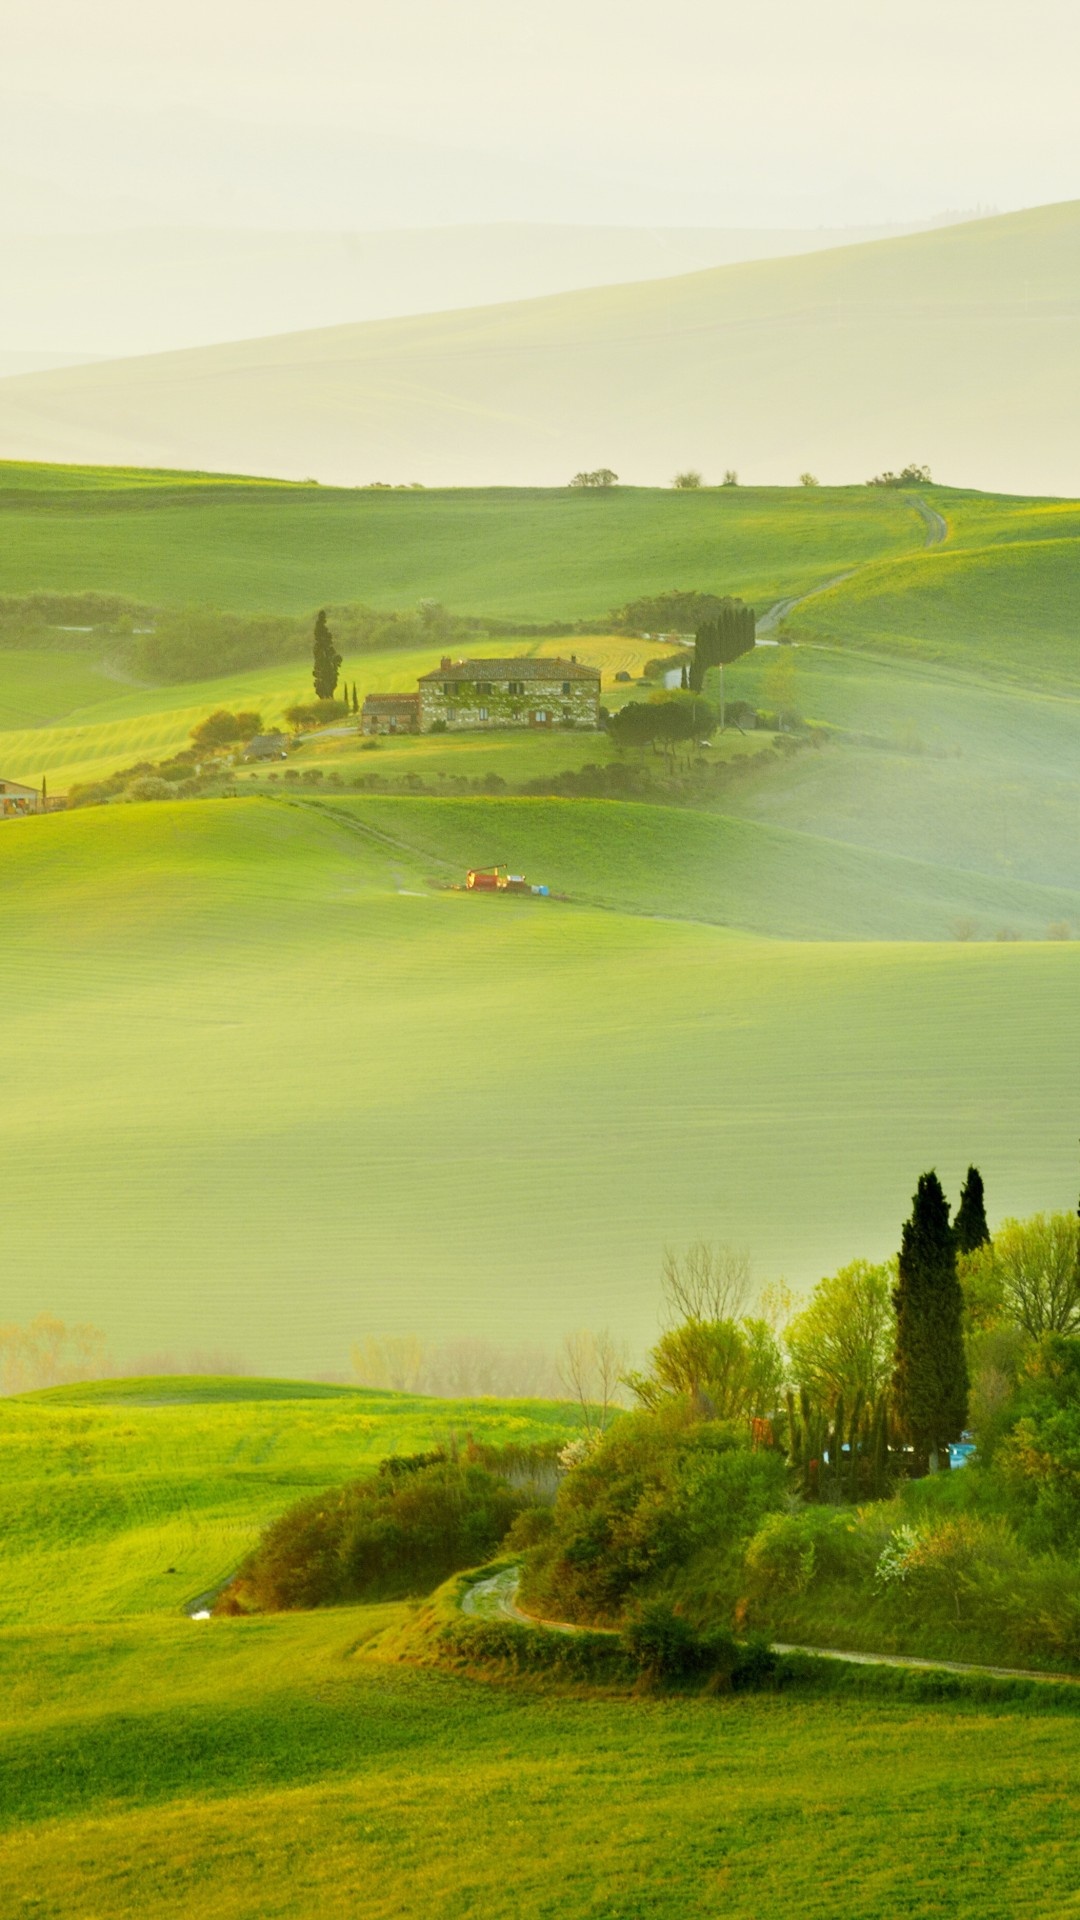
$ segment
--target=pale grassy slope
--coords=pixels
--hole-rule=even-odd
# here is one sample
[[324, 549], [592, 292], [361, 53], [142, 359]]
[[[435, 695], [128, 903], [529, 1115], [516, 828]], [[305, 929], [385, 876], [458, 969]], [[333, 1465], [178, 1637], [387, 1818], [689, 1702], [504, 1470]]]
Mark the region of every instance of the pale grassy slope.
[[853, 479], [912, 457], [930, 462], [941, 478], [1047, 493], [1080, 489], [1080, 392], [1075, 377], [1080, 291], [1080, 203], [1067, 203], [939, 231], [787, 260], [752, 263], [676, 278], [454, 313], [330, 329], [22, 378], [0, 385], [0, 445], [14, 457], [132, 461], [244, 469], [357, 483], [375, 478], [432, 483], [558, 483], [579, 467], [609, 464], [628, 480], [663, 481], [678, 465], [737, 466], [746, 478], [781, 480], [811, 466], [826, 480]]
[[[1063, 1204], [1072, 1188], [1080, 962], [1077, 944], [869, 944], [753, 938], [679, 919], [707, 892], [710, 916], [810, 914], [858, 904], [857, 866], [846, 849], [675, 813], [598, 803], [342, 802], [342, 811], [406, 844], [372, 845], [351, 820], [307, 807], [242, 800], [94, 811], [11, 824], [0, 838], [6, 965], [21, 987], [0, 1005], [0, 1156], [6, 1316], [19, 1320], [43, 1308], [102, 1325], [119, 1354], [193, 1345], [239, 1351], [267, 1370], [317, 1372], [345, 1365], [350, 1342], [368, 1331], [556, 1340], [569, 1325], [614, 1323], [641, 1344], [653, 1334], [662, 1248], [704, 1235], [753, 1246], [761, 1277], [782, 1272], [802, 1286], [847, 1258], [890, 1251], [919, 1170], [935, 1163], [952, 1192], [971, 1158], [983, 1168], [995, 1214]], [[496, 844], [605, 907], [473, 898], [427, 891], [438, 858], [490, 857]], [[884, 914], [890, 873], [898, 911], [926, 925], [926, 899], [898, 897], [908, 865], [868, 856], [861, 865], [874, 913]]]

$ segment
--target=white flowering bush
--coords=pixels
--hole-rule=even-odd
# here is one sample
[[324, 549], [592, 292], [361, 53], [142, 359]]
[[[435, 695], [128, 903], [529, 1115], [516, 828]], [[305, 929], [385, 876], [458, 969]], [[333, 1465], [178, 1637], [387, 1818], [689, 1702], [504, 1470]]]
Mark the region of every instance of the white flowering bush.
[[559, 1451], [558, 1458], [559, 1465], [563, 1472], [569, 1472], [581, 1465], [595, 1452], [600, 1442], [600, 1436], [582, 1435], [568, 1443]]
[[875, 1582], [880, 1587], [902, 1585], [907, 1579], [919, 1556], [921, 1544], [920, 1535], [916, 1528], [906, 1525], [895, 1530], [878, 1557], [875, 1569]]

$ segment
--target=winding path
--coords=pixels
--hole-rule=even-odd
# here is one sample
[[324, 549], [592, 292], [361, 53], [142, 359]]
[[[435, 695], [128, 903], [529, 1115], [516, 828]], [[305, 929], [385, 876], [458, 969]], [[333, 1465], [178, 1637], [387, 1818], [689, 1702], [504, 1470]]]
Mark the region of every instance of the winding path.
[[[1070, 1685], [1080, 1685], [1080, 1676], [927, 1657], [848, 1650], [773, 1641], [772, 1646], [777, 1653], [802, 1655], [853, 1664], [950, 1673], [999, 1679], [1013, 1679]], [[461, 1609], [464, 1614], [478, 1618], [507, 1618], [527, 1626], [567, 1633], [586, 1631], [614, 1634], [616, 1629], [582, 1627], [529, 1615], [518, 1606], [516, 1597], [520, 1578], [520, 1566], [512, 1566], [472, 1584], [462, 1597]]]
[[[771, 635], [799, 606], [851, 578], [863, 568], [858, 566], [831, 577], [802, 594], [773, 603], [758, 622], [756, 631], [759, 637]], [[906, 498], [923, 521], [926, 529], [924, 545], [928, 548], [942, 544], [948, 536], [949, 528], [945, 517], [921, 496], [912, 494]], [[863, 562], [864, 566], [873, 562]]]

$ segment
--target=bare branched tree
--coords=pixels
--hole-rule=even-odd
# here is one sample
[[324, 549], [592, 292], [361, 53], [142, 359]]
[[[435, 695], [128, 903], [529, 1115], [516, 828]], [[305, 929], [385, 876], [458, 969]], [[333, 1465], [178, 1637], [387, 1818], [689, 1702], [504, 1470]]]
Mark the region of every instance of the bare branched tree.
[[434, 1343], [411, 1335], [394, 1337], [366, 1337], [351, 1348], [353, 1376], [364, 1386], [431, 1395], [438, 1398], [467, 1399], [488, 1397], [557, 1399], [563, 1383], [549, 1352], [526, 1345], [508, 1349], [480, 1337], [465, 1336]]
[[558, 1361], [559, 1376], [565, 1391], [580, 1407], [585, 1433], [590, 1440], [595, 1440], [606, 1431], [619, 1400], [622, 1380], [628, 1363], [628, 1349], [606, 1329], [596, 1333], [584, 1328], [564, 1337]]
[[370, 1336], [355, 1344], [351, 1350], [351, 1358], [354, 1374], [361, 1385], [398, 1392], [417, 1392], [423, 1390], [423, 1378], [429, 1350], [414, 1334], [377, 1339]]
[[666, 1323], [671, 1327], [685, 1321], [715, 1322], [739, 1319], [744, 1313], [751, 1291], [751, 1260], [747, 1250], [697, 1241], [681, 1257], [669, 1249], [664, 1254], [662, 1265], [662, 1289]]
[[104, 1336], [100, 1330], [88, 1324], [68, 1325], [50, 1313], [42, 1312], [26, 1325], [0, 1325], [0, 1393], [11, 1394], [102, 1376], [107, 1366], [104, 1349]]

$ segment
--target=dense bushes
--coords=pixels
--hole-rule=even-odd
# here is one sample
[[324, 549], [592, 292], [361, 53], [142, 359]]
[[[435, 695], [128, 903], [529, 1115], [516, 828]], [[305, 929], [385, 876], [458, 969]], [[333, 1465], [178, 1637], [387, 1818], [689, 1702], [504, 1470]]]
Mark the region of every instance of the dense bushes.
[[262, 731], [262, 719], [259, 713], [252, 711], [231, 712], [224, 709], [218, 709], [198, 723], [191, 731], [191, 740], [196, 747], [210, 750], [249, 740]]
[[473, 1460], [457, 1461], [441, 1453], [384, 1461], [376, 1477], [316, 1496], [290, 1509], [269, 1527], [218, 1603], [224, 1611], [264, 1611], [298, 1609], [357, 1601], [395, 1599], [426, 1592], [457, 1570], [482, 1563], [498, 1548], [527, 1499], [504, 1479]]
[[807, 1506], [767, 1516], [746, 1549], [740, 1617], [744, 1622], [796, 1641], [908, 1652], [1005, 1665], [1080, 1668], [1080, 1340], [1048, 1338], [1031, 1358], [1010, 1401], [980, 1447], [981, 1464], [903, 1483], [894, 1498], [859, 1508]]
[[781, 1504], [786, 1473], [781, 1455], [768, 1450], [753, 1452], [746, 1443], [745, 1427], [692, 1419], [681, 1405], [660, 1413], [632, 1415], [620, 1420], [597, 1449], [565, 1478], [559, 1490], [551, 1535], [534, 1552], [525, 1575], [526, 1592], [540, 1610], [571, 1619], [619, 1619], [629, 1601], [655, 1595], [669, 1578], [704, 1553], [718, 1578], [722, 1565], [741, 1566], [742, 1549], [767, 1512]]

